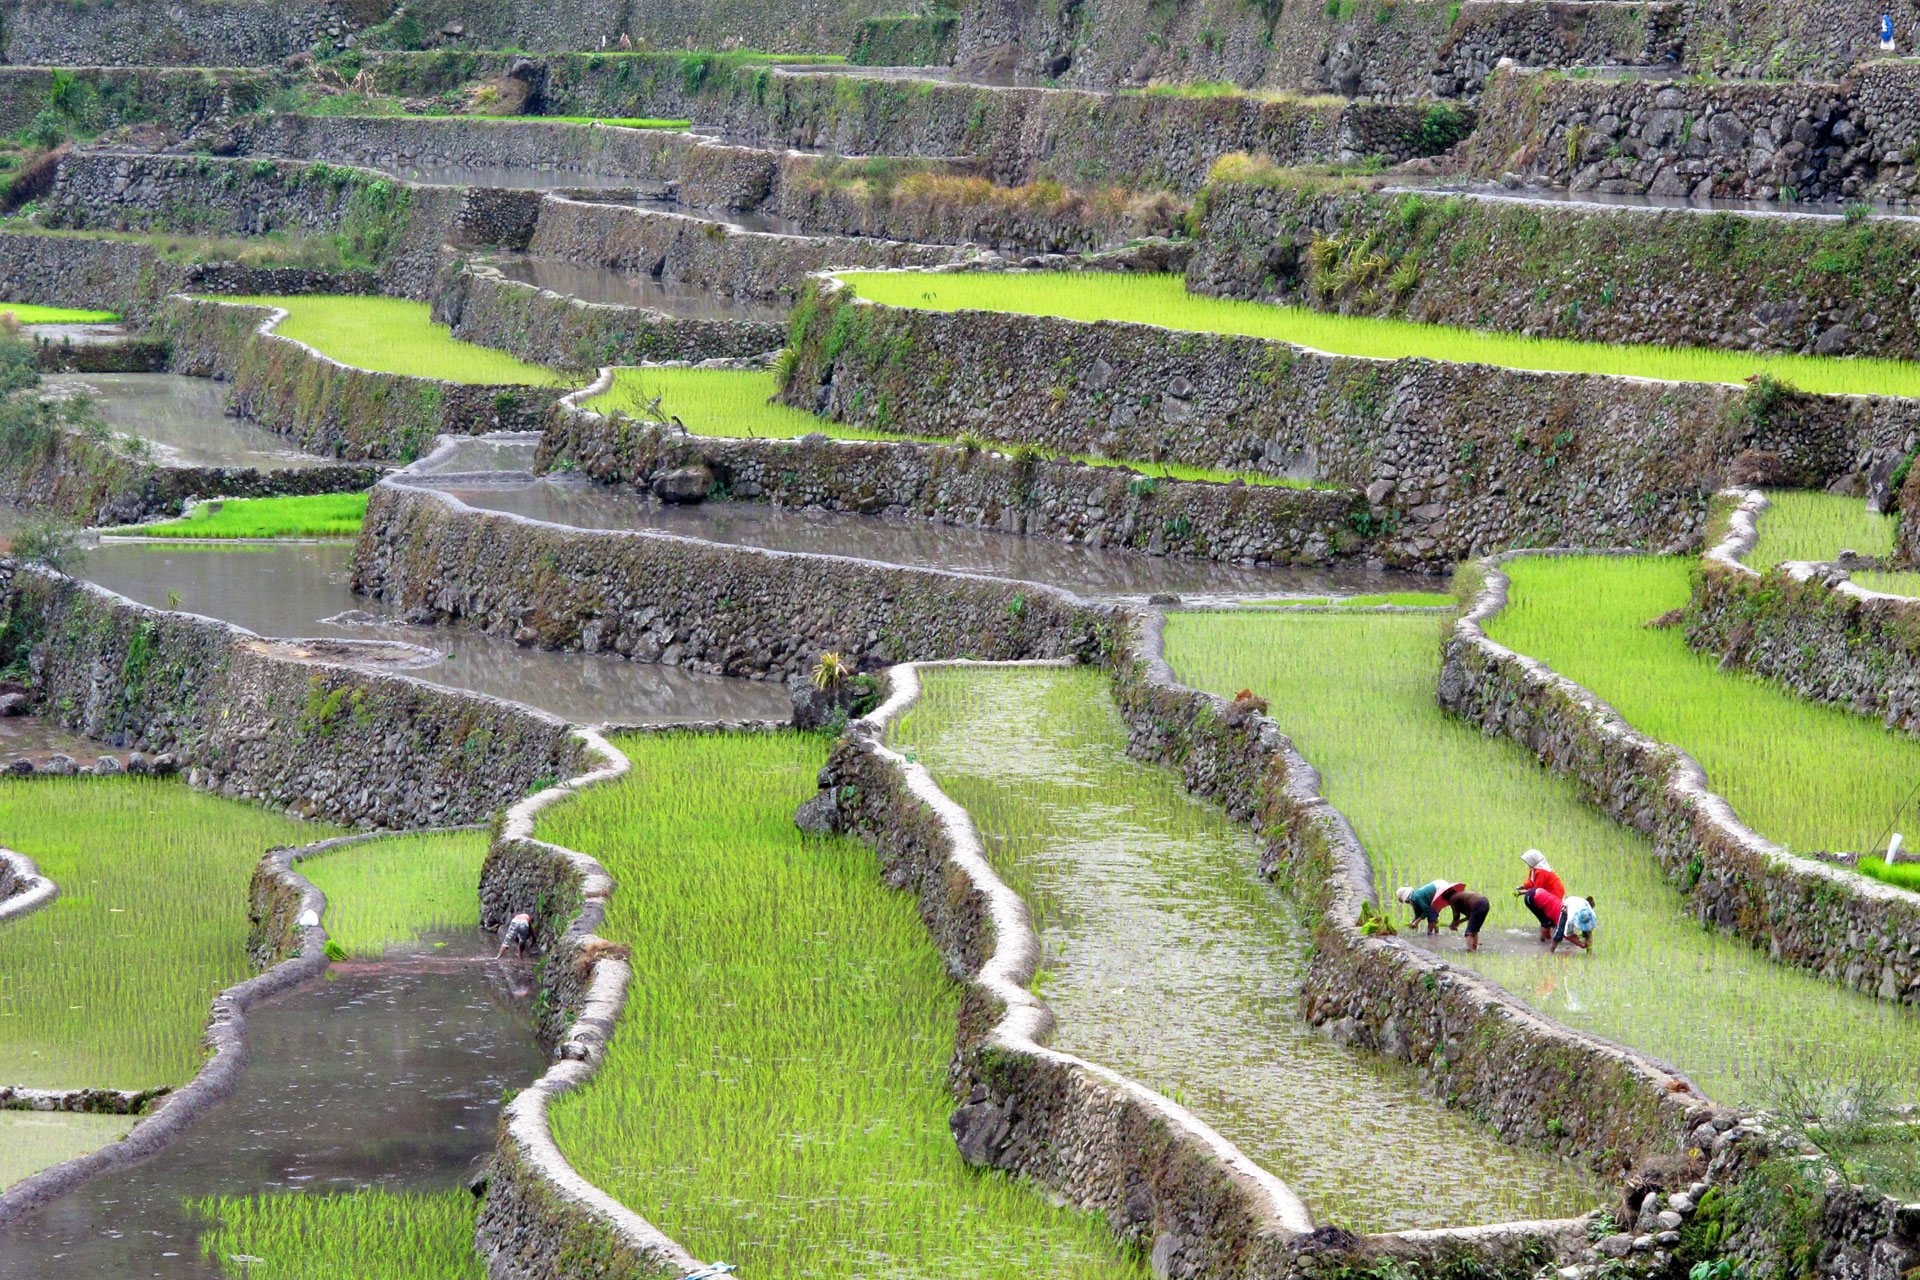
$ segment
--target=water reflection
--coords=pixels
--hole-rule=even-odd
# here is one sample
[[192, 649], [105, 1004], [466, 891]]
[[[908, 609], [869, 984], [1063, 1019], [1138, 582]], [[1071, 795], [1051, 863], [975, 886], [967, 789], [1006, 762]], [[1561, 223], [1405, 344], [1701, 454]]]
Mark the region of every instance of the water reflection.
[[326, 976], [256, 1008], [249, 1015], [249, 1063], [237, 1091], [160, 1155], [130, 1169], [95, 1180], [0, 1232], [0, 1276], [60, 1280], [140, 1275], [175, 1280], [207, 1280], [223, 1274], [200, 1257], [201, 1223], [182, 1204], [188, 1197], [373, 1188], [389, 1191], [441, 1191], [459, 1184], [491, 1149], [500, 1096], [544, 1071], [547, 1059], [530, 1037], [531, 995], [511, 992], [507, 970], [491, 962], [491, 941], [472, 931], [434, 937], [379, 962], [334, 964]]
[[779, 550], [852, 556], [901, 565], [994, 575], [1056, 586], [1090, 598], [1138, 598], [1158, 591], [1199, 597], [1256, 594], [1268, 597], [1433, 589], [1432, 578], [1348, 564], [1324, 568], [1239, 565], [1147, 555], [925, 521], [781, 508], [756, 503], [717, 502], [675, 507], [581, 481], [555, 478], [529, 483], [451, 488], [451, 492], [470, 505], [586, 529], [658, 530], [717, 542]]
[[181, 466], [251, 467], [266, 470], [330, 464], [333, 460], [301, 452], [284, 437], [226, 414], [227, 385], [210, 379], [171, 374], [120, 373], [50, 374], [43, 384], [54, 396], [87, 395], [95, 399], [107, 423], [120, 433], [148, 441], [157, 464]]
[[380, 603], [354, 594], [349, 587], [352, 545], [343, 542], [230, 546], [109, 543], [89, 551], [81, 576], [148, 605], [176, 608], [228, 621], [266, 636], [388, 639], [429, 646], [450, 653], [446, 661], [408, 673], [430, 683], [491, 694], [531, 705], [578, 723], [692, 721], [720, 718], [786, 718], [790, 708], [784, 688], [777, 683], [732, 679], [605, 655], [563, 653], [518, 647], [509, 640], [466, 629], [412, 626], [378, 617]]

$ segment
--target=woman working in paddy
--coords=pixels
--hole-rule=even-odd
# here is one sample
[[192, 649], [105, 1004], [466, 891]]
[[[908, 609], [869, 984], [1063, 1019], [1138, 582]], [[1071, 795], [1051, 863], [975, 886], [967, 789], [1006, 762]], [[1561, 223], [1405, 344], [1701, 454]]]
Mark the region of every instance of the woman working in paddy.
[[1484, 895], [1471, 892], [1464, 883], [1437, 880], [1418, 888], [1403, 887], [1396, 892], [1398, 900], [1409, 905], [1414, 914], [1414, 925], [1425, 920], [1430, 934], [1437, 932], [1439, 910], [1449, 907], [1453, 914], [1447, 928], [1456, 930], [1462, 922], [1466, 922], [1467, 950], [1478, 950], [1480, 931], [1490, 911], [1490, 903]]
[[[1555, 952], [1563, 940], [1583, 950], [1590, 949], [1597, 924], [1597, 908], [1592, 896], [1580, 897], [1567, 894], [1563, 883], [1538, 850], [1528, 850], [1522, 857], [1530, 871], [1527, 881], [1513, 890], [1540, 924], [1540, 938]], [[1400, 887], [1395, 897], [1413, 912], [1412, 927], [1424, 922], [1430, 935], [1438, 932], [1440, 909], [1449, 907], [1453, 913], [1448, 928], [1456, 929], [1465, 921], [1468, 951], [1478, 951], [1479, 935], [1491, 908], [1486, 896], [1470, 891], [1464, 883], [1439, 879], [1418, 887]]]

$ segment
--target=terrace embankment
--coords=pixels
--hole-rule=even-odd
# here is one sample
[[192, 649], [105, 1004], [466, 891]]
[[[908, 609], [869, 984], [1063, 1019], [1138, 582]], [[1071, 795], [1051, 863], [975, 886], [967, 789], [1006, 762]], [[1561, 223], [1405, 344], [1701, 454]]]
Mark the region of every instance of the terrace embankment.
[[534, 428], [563, 392], [555, 387], [480, 384], [359, 369], [337, 361], [304, 344], [271, 332], [285, 314], [277, 308], [177, 296], [169, 299], [156, 324], [171, 343], [173, 368], [180, 373], [229, 380], [232, 412], [291, 438], [307, 451], [347, 458], [410, 459], [419, 455], [441, 434], [467, 435]]
[[567, 771], [577, 754], [563, 721], [487, 697], [436, 689], [408, 679], [307, 659], [237, 628], [205, 618], [147, 608], [93, 586], [8, 564], [0, 592], [7, 613], [7, 661], [28, 660], [35, 710], [94, 739], [177, 755], [193, 785], [233, 798], [256, 800], [311, 816], [388, 828], [478, 821], [540, 779]]
[[557, 406], [549, 418], [536, 463], [539, 471], [573, 470], [603, 484], [646, 493], [670, 475], [695, 475], [700, 467], [733, 499], [874, 515], [906, 516], [1091, 545], [1221, 560], [1311, 564], [1362, 553], [1371, 544], [1357, 532], [1355, 517], [1368, 509], [1355, 491], [1175, 480], [1065, 460], [1019, 458], [991, 450], [912, 441], [786, 440], [697, 436], [662, 424], [608, 416], [572, 405], [607, 383], [607, 370], [600, 382]]
[[830, 557], [773, 552], [648, 533], [575, 529], [472, 508], [443, 492], [390, 483], [375, 488], [354, 558], [354, 588], [409, 616], [459, 622], [546, 648], [600, 652], [730, 675], [789, 676], [807, 670], [823, 651], [841, 652], [865, 665], [889, 663], [913, 654], [998, 658], [1053, 657], [1097, 652], [1110, 634], [1112, 612], [1030, 584]]
[[[278, 70], [203, 59], [188, 67], [86, 65], [62, 69], [46, 59], [8, 57], [0, 70], [0, 133], [12, 136], [23, 133], [50, 109], [81, 135], [94, 135], [127, 125], [151, 121], [172, 134], [209, 137], [228, 133], [242, 116], [263, 108], [281, 82]], [[102, 49], [92, 63], [113, 62], [122, 49]], [[0, 43], [9, 39], [4, 17], [0, 16]], [[57, 85], [62, 91], [56, 104], [54, 91]]]
[[110, 65], [184, 64], [195, 67], [244, 67], [275, 63], [318, 44], [329, 48], [369, 20], [380, 6], [349, 0], [302, 0], [289, 4], [221, 0], [183, 5], [140, 0], [133, 3], [63, 3], [58, 0], [9, 0], [4, 9], [4, 56], [8, 62], [45, 65]]
[[374, 269], [383, 292], [418, 298], [430, 291], [444, 242], [523, 248], [539, 212], [539, 192], [411, 184], [368, 171], [334, 165], [226, 157], [73, 152], [62, 157], [43, 220], [48, 228], [246, 236], [336, 237], [344, 256]]
[[1827, 200], [1881, 197], [1910, 200], [1920, 188], [1920, 174], [1912, 160], [1920, 134], [1920, 111], [1913, 105], [1920, 68], [1905, 60], [1865, 63], [1836, 83], [1617, 81], [1522, 73], [1496, 74], [1480, 102], [1478, 126], [1459, 157], [1468, 167], [1489, 177], [1512, 170], [1553, 187], [1608, 193]]
[[11, 302], [110, 310], [135, 319], [146, 317], [171, 294], [185, 292], [210, 294], [267, 295], [312, 293], [357, 294], [378, 292], [379, 281], [371, 271], [323, 271], [294, 267], [253, 267], [235, 263], [175, 260], [160, 243], [75, 233], [0, 232], [0, 296]]
[[41, 440], [18, 453], [0, 448], [0, 500], [85, 525], [132, 524], [160, 516], [181, 514], [188, 500], [197, 497], [235, 497], [352, 492], [371, 486], [384, 472], [383, 468], [345, 465], [293, 466], [278, 468], [170, 464], [130, 450], [123, 440], [97, 438], [80, 430], [49, 430]]
[[1689, 545], [1702, 536], [1709, 499], [1743, 455], [1766, 455], [1767, 466], [1820, 485], [1904, 452], [1920, 406], [1896, 398], [1780, 395], [1765, 413], [1747, 413], [1750, 392], [1730, 385], [1542, 372], [1413, 358], [1393, 360], [1333, 356], [1278, 341], [1126, 324], [971, 311], [945, 313], [862, 303], [830, 281], [797, 315], [798, 363], [784, 402], [870, 428], [910, 422], [916, 432], [1035, 444], [1050, 450], [1302, 475], [1366, 491], [1372, 507], [1364, 523], [1392, 564], [1439, 568], [1479, 549], [1521, 543]]
[[1793, 563], [1750, 568], [1740, 560], [1755, 543], [1754, 519], [1765, 503], [1757, 492], [1736, 489], [1726, 496], [1737, 505], [1728, 537], [1708, 555], [1694, 580], [1686, 614], [1687, 641], [1694, 649], [1717, 656], [1725, 669], [1750, 671], [1778, 682], [1801, 697], [1840, 705], [1910, 733], [1920, 731], [1920, 600], [1866, 590], [1829, 566]]
[[1904, 305], [1899, 264], [1920, 253], [1920, 222], [1876, 218], [1853, 224], [1836, 217], [1782, 217], [1465, 196], [1391, 189], [1387, 180], [1321, 180], [1255, 169], [1242, 179], [1218, 179], [1207, 188], [1186, 283], [1192, 293], [1585, 341], [1912, 358], [1920, 354], [1920, 329]]
[[779, 350], [787, 340], [785, 324], [742, 319], [677, 317], [644, 308], [587, 302], [506, 277], [484, 261], [452, 262], [443, 272], [432, 301], [434, 321], [449, 324], [454, 338], [507, 351], [526, 361], [571, 369], [599, 368], [604, 365], [751, 357]]
[[[1472, 127], [1470, 108], [1246, 96], [1126, 95], [808, 72], [716, 55], [555, 55], [543, 58], [542, 110], [554, 115], [689, 119], [718, 128], [728, 140], [754, 147], [799, 147], [833, 155], [975, 159], [978, 175], [1012, 187], [1047, 177], [1072, 187], [1121, 186], [1195, 191], [1219, 156], [1241, 151], [1265, 154], [1280, 163], [1349, 162], [1380, 154], [1394, 161], [1445, 151]], [[515, 54], [384, 54], [369, 62], [370, 78], [379, 93], [437, 93], [476, 77], [501, 74]]]
[[1077, 190], [1047, 182], [1007, 187], [973, 176], [966, 160], [850, 160], [774, 147], [745, 147], [683, 132], [596, 126], [535, 118], [305, 116], [281, 114], [257, 119], [247, 133], [245, 149], [255, 153], [366, 166], [386, 171], [528, 169], [551, 170], [553, 186], [565, 187], [569, 172], [630, 180], [640, 188], [666, 185], [681, 204], [697, 208], [749, 211], [786, 218], [813, 234], [928, 243], [984, 243], [1008, 252], [1059, 252], [1097, 249], [1146, 235], [1177, 233], [1186, 203], [1166, 193], [1141, 194], [1102, 181], [1097, 189]]
[[[1901, 1003], [1920, 1003], [1920, 897], [1834, 866], [1795, 855], [1741, 823], [1726, 800], [1709, 789], [1706, 774], [1687, 753], [1641, 734], [1592, 693], [1537, 661], [1489, 640], [1481, 626], [1506, 606], [1508, 581], [1496, 558], [1482, 562], [1486, 582], [1446, 645], [1439, 683], [1440, 704], [1492, 734], [1520, 742], [1551, 768], [1569, 776], [1611, 817], [1650, 836], [1653, 855], [1669, 879], [1685, 887], [1689, 909], [1703, 923], [1744, 937], [1782, 963], [1807, 968], [1847, 988]], [[1730, 574], [1723, 565], [1709, 576]]]

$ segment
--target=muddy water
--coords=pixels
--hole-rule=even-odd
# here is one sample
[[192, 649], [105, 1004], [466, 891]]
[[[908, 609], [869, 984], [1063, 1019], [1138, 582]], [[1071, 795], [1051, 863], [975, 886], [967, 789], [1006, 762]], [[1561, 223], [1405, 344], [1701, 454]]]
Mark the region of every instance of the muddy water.
[[733, 319], [780, 322], [786, 314], [782, 308], [738, 300], [689, 285], [664, 283], [644, 274], [547, 258], [514, 256], [497, 259], [492, 264], [508, 278], [591, 303], [650, 308], [682, 319]]
[[1348, 565], [1326, 569], [1249, 566], [1152, 556], [923, 521], [777, 508], [763, 504], [722, 502], [673, 507], [576, 480], [550, 479], [530, 483], [466, 487], [450, 490], [469, 504], [581, 528], [656, 530], [732, 544], [779, 550], [851, 556], [900, 565], [994, 575], [1054, 585], [1090, 598], [1139, 598], [1161, 591], [1202, 598], [1256, 594], [1265, 597], [1433, 589], [1433, 579]]
[[529, 166], [488, 167], [452, 165], [421, 165], [396, 162], [363, 166], [412, 183], [517, 190], [641, 191], [664, 192], [666, 184], [618, 173], [606, 174], [567, 169], [538, 168]]
[[786, 718], [791, 709], [781, 684], [717, 677], [610, 656], [559, 653], [518, 647], [508, 640], [465, 629], [411, 626], [390, 619], [369, 625], [327, 620], [356, 612], [370, 619], [381, 604], [353, 594], [348, 586], [352, 544], [341, 542], [229, 546], [110, 543], [89, 550], [80, 575], [148, 605], [177, 608], [225, 620], [266, 636], [386, 639], [428, 646], [450, 654], [445, 661], [409, 672], [418, 679], [454, 688], [474, 690], [534, 706], [578, 723], [691, 721], [719, 718]]
[[1189, 1106], [1306, 1199], [1317, 1221], [1366, 1231], [1577, 1215], [1608, 1198], [1585, 1171], [1541, 1153], [1517, 1149], [1423, 1094], [1411, 1072], [1384, 1059], [1341, 1048], [1301, 1022], [1294, 1011], [1309, 938], [1291, 901], [1257, 877], [1251, 835], [1182, 789], [1173, 775], [1128, 759], [1124, 729], [1097, 673], [1027, 668], [927, 671], [924, 699], [894, 734], [974, 817], [1000, 873], [1034, 906], [1045, 947], [1039, 990], [1060, 1019], [1053, 1045], [1127, 1073]]
[[802, 223], [789, 217], [756, 211], [724, 210], [683, 204], [669, 199], [641, 199], [636, 205], [643, 210], [674, 215], [717, 224], [748, 232], [799, 236], [808, 234]]
[[432, 454], [407, 468], [408, 473], [414, 475], [467, 475], [486, 472], [503, 472], [531, 474], [541, 437], [539, 432], [497, 432], [479, 436], [453, 438], [449, 449], [436, 446]]
[[25, 757], [40, 765], [55, 753], [70, 755], [84, 766], [89, 766], [103, 754], [122, 758], [125, 754], [105, 744], [72, 733], [54, 722], [38, 716], [0, 717], [0, 764]]
[[145, 440], [152, 446], [154, 461], [163, 465], [249, 467], [265, 470], [329, 464], [332, 460], [301, 452], [282, 436], [226, 415], [226, 383], [174, 374], [92, 373], [49, 375], [44, 385], [53, 396], [86, 395], [93, 396], [108, 424], [118, 432]]
[[459, 1186], [491, 1148], [499, 1100], [504, 1090], [523, 1086], [546, 1068], [546, 1057], [531, 1038], [531, 974], [493, 964], [491, 940], [465, 931], [428, 939], [378, 962], [336, 963], [326, 975], [249, 1013], [249, 1065], [236, 1092], [155, 1159], [92, 1182], [0, 1232], [0, 1276], [58, 1280], [142, 1276], [197, 1280], [224, 1275], [200, 1257], [201, 1222], [182, 1203], [189, 1197], [352, 1190], [442, 1191]]

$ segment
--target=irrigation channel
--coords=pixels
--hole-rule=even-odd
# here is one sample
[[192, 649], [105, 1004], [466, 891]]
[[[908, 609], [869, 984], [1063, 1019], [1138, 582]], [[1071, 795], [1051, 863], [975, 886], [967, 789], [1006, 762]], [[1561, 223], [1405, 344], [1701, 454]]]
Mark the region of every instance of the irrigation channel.
[[[1228, 696], [1247, 688], [1270, 700], [1272, 716], [1322, 774], [1322, 794], [1347, 815], [1372, 858], [1382, 901], [1391, 904], [1393, 889], [1442, 877], [1466, 882], [1495, 901], [1481, 951], [1469, 954], [1455, 934], [1416, 939], [1479, 971], [1558, 1019], [1673, 1062], [1712, 1098], [1725, 1103], [1764, 1103], [1777, 1078], [1879, 1078], [1909, 1097], [1920, 1092], [1920, 1022], [1903, 1008], [1850, 992], [1807, 972], [1775, 964], [1740, 938], [1707, 930], [1687, 917], [1678, 890], [1658, 872], [1647, 840], [1583, 801], [1574, 783], [1545, 771], [1524, 748], [1448, 716], [1434, 702], [1438, 637], [1431, 617], [1384, 614], [1193, 612], [1169, 616], [1166, 652], [1180, 680]], [[1602, 922], [1591, 954], [1544, 953], [1533, 921], [1506, 891], [1526, 878], [1519, 854], [1532, 846], [1545, 850], [1571, 892], [1594, 895]]]
[[1437, 1107], [1410, 1071], [1380, 1057], [1343, 1048], [1299, 1019], [1296, 1002], [1309, 936], [1289, 898], [1259, 878], [1251, 834], [1187, 792], [1171, 773], [1128, 758], [1125, 731], [1099, 672], [1030, 668], [925, 668], [922, 697], [893, 735], [974, 818], [998, 873], [1030, 903], [1045, 952], [1036, 988], [1060, 1020], [1051, 1045], [1121, 1071], [1189, 1107], [1303, 1197], [1317, 1220], [1366, 1231], [1575, 1216], [1602, 1203], [1608, 1195], [1583, 1169], [1540, 1152], [1507, 1145], [1463, 1114]]
[[[529, 1032], [534, 979], [530, 965], [492, 963], [493, 943], [473, 928], [445, 928], [443, 920], [471, 915], [470, 886], [485, 839], [475, 832], [443, 843], [451, 879], [462, 891], [431, 898], [381, 880], [382, 840], [335, 850], [301, 866], [331, 897], [326, 922], [356, 957], [331, 964], [324, 975], [257, 1006], [248, 1014], [249, 1061], [237, 1090], [156, 1157], [84, 1184], [0, 1231], [0, 1275], [54, 1279], [136, 1275], [198, 1280], [239, 1274], [233, 1255], [264, 1259], [260, 1274], [288, 1274], [288, 1260], [300, 1258], [308, 1274], [461, 1277], [481, 1275], [470, 1246], [475, 1202], [463, 1185], [491, 1149], [499, 1098], [542, 1072], [547, 1058]], [[94, 1144], [127, 1130], [126, 1118], [0, 1113], [0, 1135], [34, 1132], [47, 1156], [59, 1141]]]

